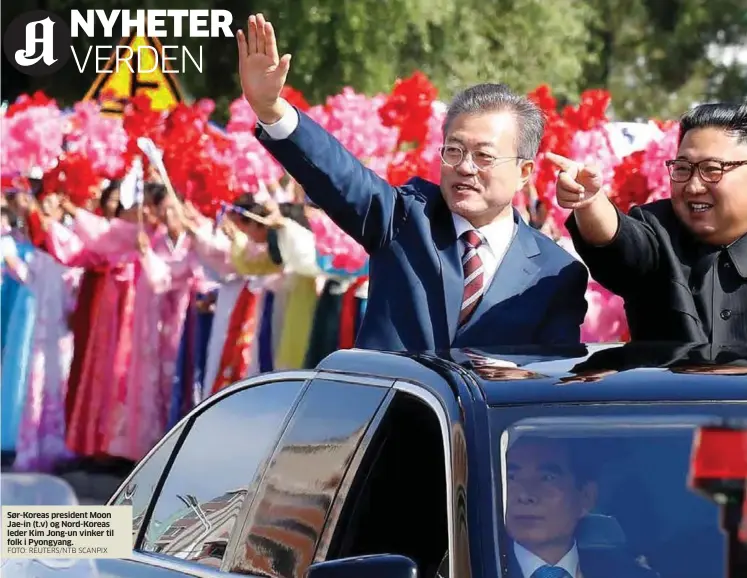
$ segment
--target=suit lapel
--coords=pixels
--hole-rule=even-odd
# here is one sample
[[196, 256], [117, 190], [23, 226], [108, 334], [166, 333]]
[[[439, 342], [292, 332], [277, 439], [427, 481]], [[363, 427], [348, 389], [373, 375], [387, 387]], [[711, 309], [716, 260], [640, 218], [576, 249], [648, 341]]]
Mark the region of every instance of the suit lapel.
[[514, 220], [517, 225], [517, 229], [507, 251], [481, 301], [470, 319], [460, 331], [468, 330], [473, 324], [478, 322], [480, 317], [494, 306], [522, 293], [533, 281], [540, 271], [539, 265], [532, 259], [539, 254], [540, 250], [529, 226], [524, 223], [518, 214], [514, 209]]
[[432, 238], [439, 260], [441, 281], [447, 320], [449, 344], [453, 342], [456, 334], [459, 314], [463, 295], [463, 273], [458, 241], [451, 214], [439, 190], [434, 193], [430, 213], [430, 222]]

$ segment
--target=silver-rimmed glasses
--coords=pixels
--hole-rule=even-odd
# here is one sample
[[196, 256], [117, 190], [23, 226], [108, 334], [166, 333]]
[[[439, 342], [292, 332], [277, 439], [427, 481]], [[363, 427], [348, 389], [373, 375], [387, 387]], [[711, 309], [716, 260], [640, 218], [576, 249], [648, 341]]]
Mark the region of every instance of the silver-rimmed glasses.
[[455, 145], [445, 145], [440, 148], [440, 155], [444, 164], [453, 167], [459, 166], [468, 157], [475, 167], [481, 170], [489, 169], [496, 165], [499, 161], [512, 160], [525, 160], [521, 157], [497, 157], [481, 151], [472, 152]]

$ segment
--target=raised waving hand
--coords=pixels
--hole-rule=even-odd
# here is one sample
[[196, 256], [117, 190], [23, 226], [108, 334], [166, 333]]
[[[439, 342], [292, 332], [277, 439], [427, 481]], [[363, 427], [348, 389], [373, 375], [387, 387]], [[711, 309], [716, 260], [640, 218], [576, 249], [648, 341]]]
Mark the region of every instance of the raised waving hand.
[[281, 118], [284, 110], [280, 95], [285, 83], [290, 65], [290, 53], [279, 57], [274, 29], [271, 23], [265, 20], [262, 13], [248, 17], [248, 39], [242, 30], [238, 32], [237, 37], [239, 56], [239, 70], [243, 94], [260, 120], [266, 123], [273, 123]]

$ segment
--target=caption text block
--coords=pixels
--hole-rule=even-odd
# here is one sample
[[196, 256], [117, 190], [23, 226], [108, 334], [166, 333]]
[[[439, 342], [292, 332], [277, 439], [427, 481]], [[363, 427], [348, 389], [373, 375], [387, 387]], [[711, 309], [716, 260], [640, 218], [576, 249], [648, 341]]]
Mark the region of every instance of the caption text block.
[[2, 506], [2, 556], [9, 558], [119, 558], [128, 557], [132, 551], [132, 506]]

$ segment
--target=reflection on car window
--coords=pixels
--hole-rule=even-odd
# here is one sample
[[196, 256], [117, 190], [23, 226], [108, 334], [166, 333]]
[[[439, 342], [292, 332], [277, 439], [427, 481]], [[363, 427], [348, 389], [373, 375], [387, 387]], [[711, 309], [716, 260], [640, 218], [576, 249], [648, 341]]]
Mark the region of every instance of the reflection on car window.
[[133, 548], [149, 504], [153, 496], [156, 487], [178, 440], [183, 430], [183, 425], [169, 432], [168, 436], [152, 455], [148, 457], [127, 484], [112, 501], [112, 505], [131, 505], [133, 509]]
[[142, 549], [219, 567], [242, 505], [260, 465], [268, 459], [281, 432], [281, 428], [303, 384], [300, 380], [266, 384], [239, 391], [218, 401], [197, 417], [176, 457], [157, 502], [145, 534]]
[[701, 578], [705, 576], [722, 576], [724, 571], [724, 540], [720, 531], [718, 506], [688, 486], [693, 439], [699, 425], [703, 425], [705, 418], [661, 416], [585, 416], [576, 419], [570, 416], [523, 420], [497, 430], [501, 477], [496, 482], [504, 499], [504, 511], [498, 514], [504, 538], [503, 566], [508, 570], [507, 578], [530, 578], [546, 566], [557, 566], [568, 572], [559, 576], [575, 578], [580, 575], [619, 576], [623, 578]]

